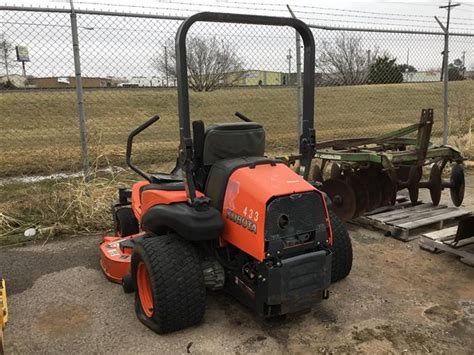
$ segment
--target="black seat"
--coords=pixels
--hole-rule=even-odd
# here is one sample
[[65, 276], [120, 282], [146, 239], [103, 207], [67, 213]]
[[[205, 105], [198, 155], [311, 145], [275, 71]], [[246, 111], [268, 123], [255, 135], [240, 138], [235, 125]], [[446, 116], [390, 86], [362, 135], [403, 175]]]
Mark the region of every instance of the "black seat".
[[241, 157], [243, 158], [223, 159], [213, 164], [208, 175], [205, 190], [205, 195], [211, 199], [211, 206], [218, 210], [222, 210], [226, 190], [228, 181], [233, 172], [239, 168], [248, 167], [264, 164], [269, 164], [274, 165], [278, 163], [282, 163], [281, 161], [277, 161], [266, 157]]
[[242, 122], [210, 125], [205, 131], [203, 121], [193, 121], [195, 173], [196, 186], [200, 191], [204, 191], [209, 173], [213, 164], [223, 159], [230, 159], [246, 157], [263, 157], [265, 150], [265, 132], [263, 128], [260, 124], [252, 122]]
[[263, 128], [260, 124], [252, 122], [237, 122], [224, 124], [212, 125], [207, 128], [204, 135], [203, 149], [202, 154], [203, 165], [208, 166], [214, 164], [217, 160], [254, 156], [259, 157], [264, 156], [265, 148], [265, 132]]

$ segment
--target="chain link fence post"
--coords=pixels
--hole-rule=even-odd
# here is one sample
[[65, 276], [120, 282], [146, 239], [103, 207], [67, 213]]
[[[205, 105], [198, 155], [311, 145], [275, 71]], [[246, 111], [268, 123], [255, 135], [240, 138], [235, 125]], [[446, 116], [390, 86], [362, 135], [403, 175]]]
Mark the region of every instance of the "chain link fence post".
[[88, 156], [87, 133], [86, 118], [85, 114], [82, 79], [81, 72], [80, 53], [78, 33], [77, 18], [72, 0], [70, 0], [71, 10], [70, 16], [71, 22], [72, 39], [74, 60], [77, 103], [79, 118], [79, 123], [81, 147], [81, 161], [82, 169], [85, 179], [89, 180], [89, 165]]
[[449, 59], [449, 34], [447, 30], [444, 39], [445, 43], [444, 46], [443, 61], [444, 65], [443, 70], [443, 143], [445, 146], [448, 142], [449, 128], [449, 95], [449, 71], [448, 67]]
[[442, 70], [441, 74], [443, 83], [443, 143], [445, 146], [448, 142], [449, 126], [449, 115], [448, 111], [449, 99], [449, 71], [448, 67], [449, 61], [449, 29], [441, 23], [441, 22], [435, 15], [435, 18], [444, 33], [444, 44], [443, 57]]

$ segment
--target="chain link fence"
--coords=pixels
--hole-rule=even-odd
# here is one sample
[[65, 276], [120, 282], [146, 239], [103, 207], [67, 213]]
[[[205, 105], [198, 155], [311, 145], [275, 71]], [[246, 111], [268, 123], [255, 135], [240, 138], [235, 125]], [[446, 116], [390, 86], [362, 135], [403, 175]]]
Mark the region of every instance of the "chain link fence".
[[[176, 160], [178, 145], [177, 93], [174, 75], [174, 37], [182, 19], [177, 17], [102, 13], [91, 11], [77, 11], [77, 18], [89, 162], [97, 161], [103, 165], [125, 166], [125, 146], [128, 133], [148, 117], [159, 113], [161, 120], [138, 138], [135, 151], [136, 162], [152, 169], [170, 168]], [[443, 87], [441, 69], [444, 38], [443, 33], [362, 30], [321, 27], [312, 27], [316, 43], [316, 132], [318, 140], [360, 136], [373, 136], [417, 122], [422, 108], [435, 108], [434, 139], [440, 141], [443, 129]], [[73, 172], [81, 169], [81, 150], [71, 30], [71, 20], [69, 11], [48, 10], [36, 11], [0, 7], [0, 32], [3, 58], [0, 62], [0, 122], [2, 129], [0, 140], [0, 177]], [[267, 131], [267, 152], [273, 155], [287, 154], [298, 150], [297, 59], [294, 29], [245, 25], [199, 23], [192, 27], [188, 40], [190, 81], [193, 88], [190, 93], [191, 119], [203, 119], [207, 123], [238, 121], [234, 114], [238, 111], [263, 124]], [[474, 81], [468, 68], [474, 61], [474, 36], [450, 36], [449, 87], [451, 134], [454, 143], [468, 145], [474, 107]], [[28, 47], [29, 61], [17, 62], [15, 46]]]

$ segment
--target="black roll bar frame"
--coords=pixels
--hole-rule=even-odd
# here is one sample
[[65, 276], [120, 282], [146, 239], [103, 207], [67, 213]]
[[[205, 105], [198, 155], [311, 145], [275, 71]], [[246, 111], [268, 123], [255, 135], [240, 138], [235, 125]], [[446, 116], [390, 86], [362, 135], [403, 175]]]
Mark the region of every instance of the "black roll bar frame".
[[254, 15], [207, 12], [202, 12], [191, 16], [182, 22], [177, 32], [175, 41], [176, 55], [176, 66], [178, 98], [180, 141], [180, 158], [185, 176], [185, 185], [189, 204], [202, 206], [206, 201], [196, 201], [196, 191], [193, 176], [193, 162], [192, 158], [193, 152], [190, 120], [188, 78], [187, 66], [186, 39], [189, 29], [195, 22], [233, 23], [242, 24], [276, 26], [286, 26], [294, 28], [301, 36], [304, 46], [303, 108], [302, 134], [300, 138], [299, 151], [301, 158], [301, 165], [304, 169], [303, 174], [304, 178], [308, 179], [311, 161], [315, 151], [314, 108], [315, 41], [310, 28], [300, 20], [289, 17], [274, 17]]

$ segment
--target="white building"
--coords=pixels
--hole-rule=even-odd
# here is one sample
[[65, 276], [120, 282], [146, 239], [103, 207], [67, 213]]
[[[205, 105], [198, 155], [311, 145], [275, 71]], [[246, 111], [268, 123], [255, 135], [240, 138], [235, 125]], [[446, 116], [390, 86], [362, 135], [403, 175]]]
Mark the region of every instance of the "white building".
[[162, 78], [154, 76], [152, 77], [133, 77], [128, 80], [128, 81], [120, 83], [116, 86], [121, 87], [161, 87], [166, 86], [166, 81]]
[[423, 72], [410, 72], [402, 73], [403, 75], [403, 82], [433, 82], [440, 81], [441, 77], [441, 75], [440, 71], [427, 71]]

